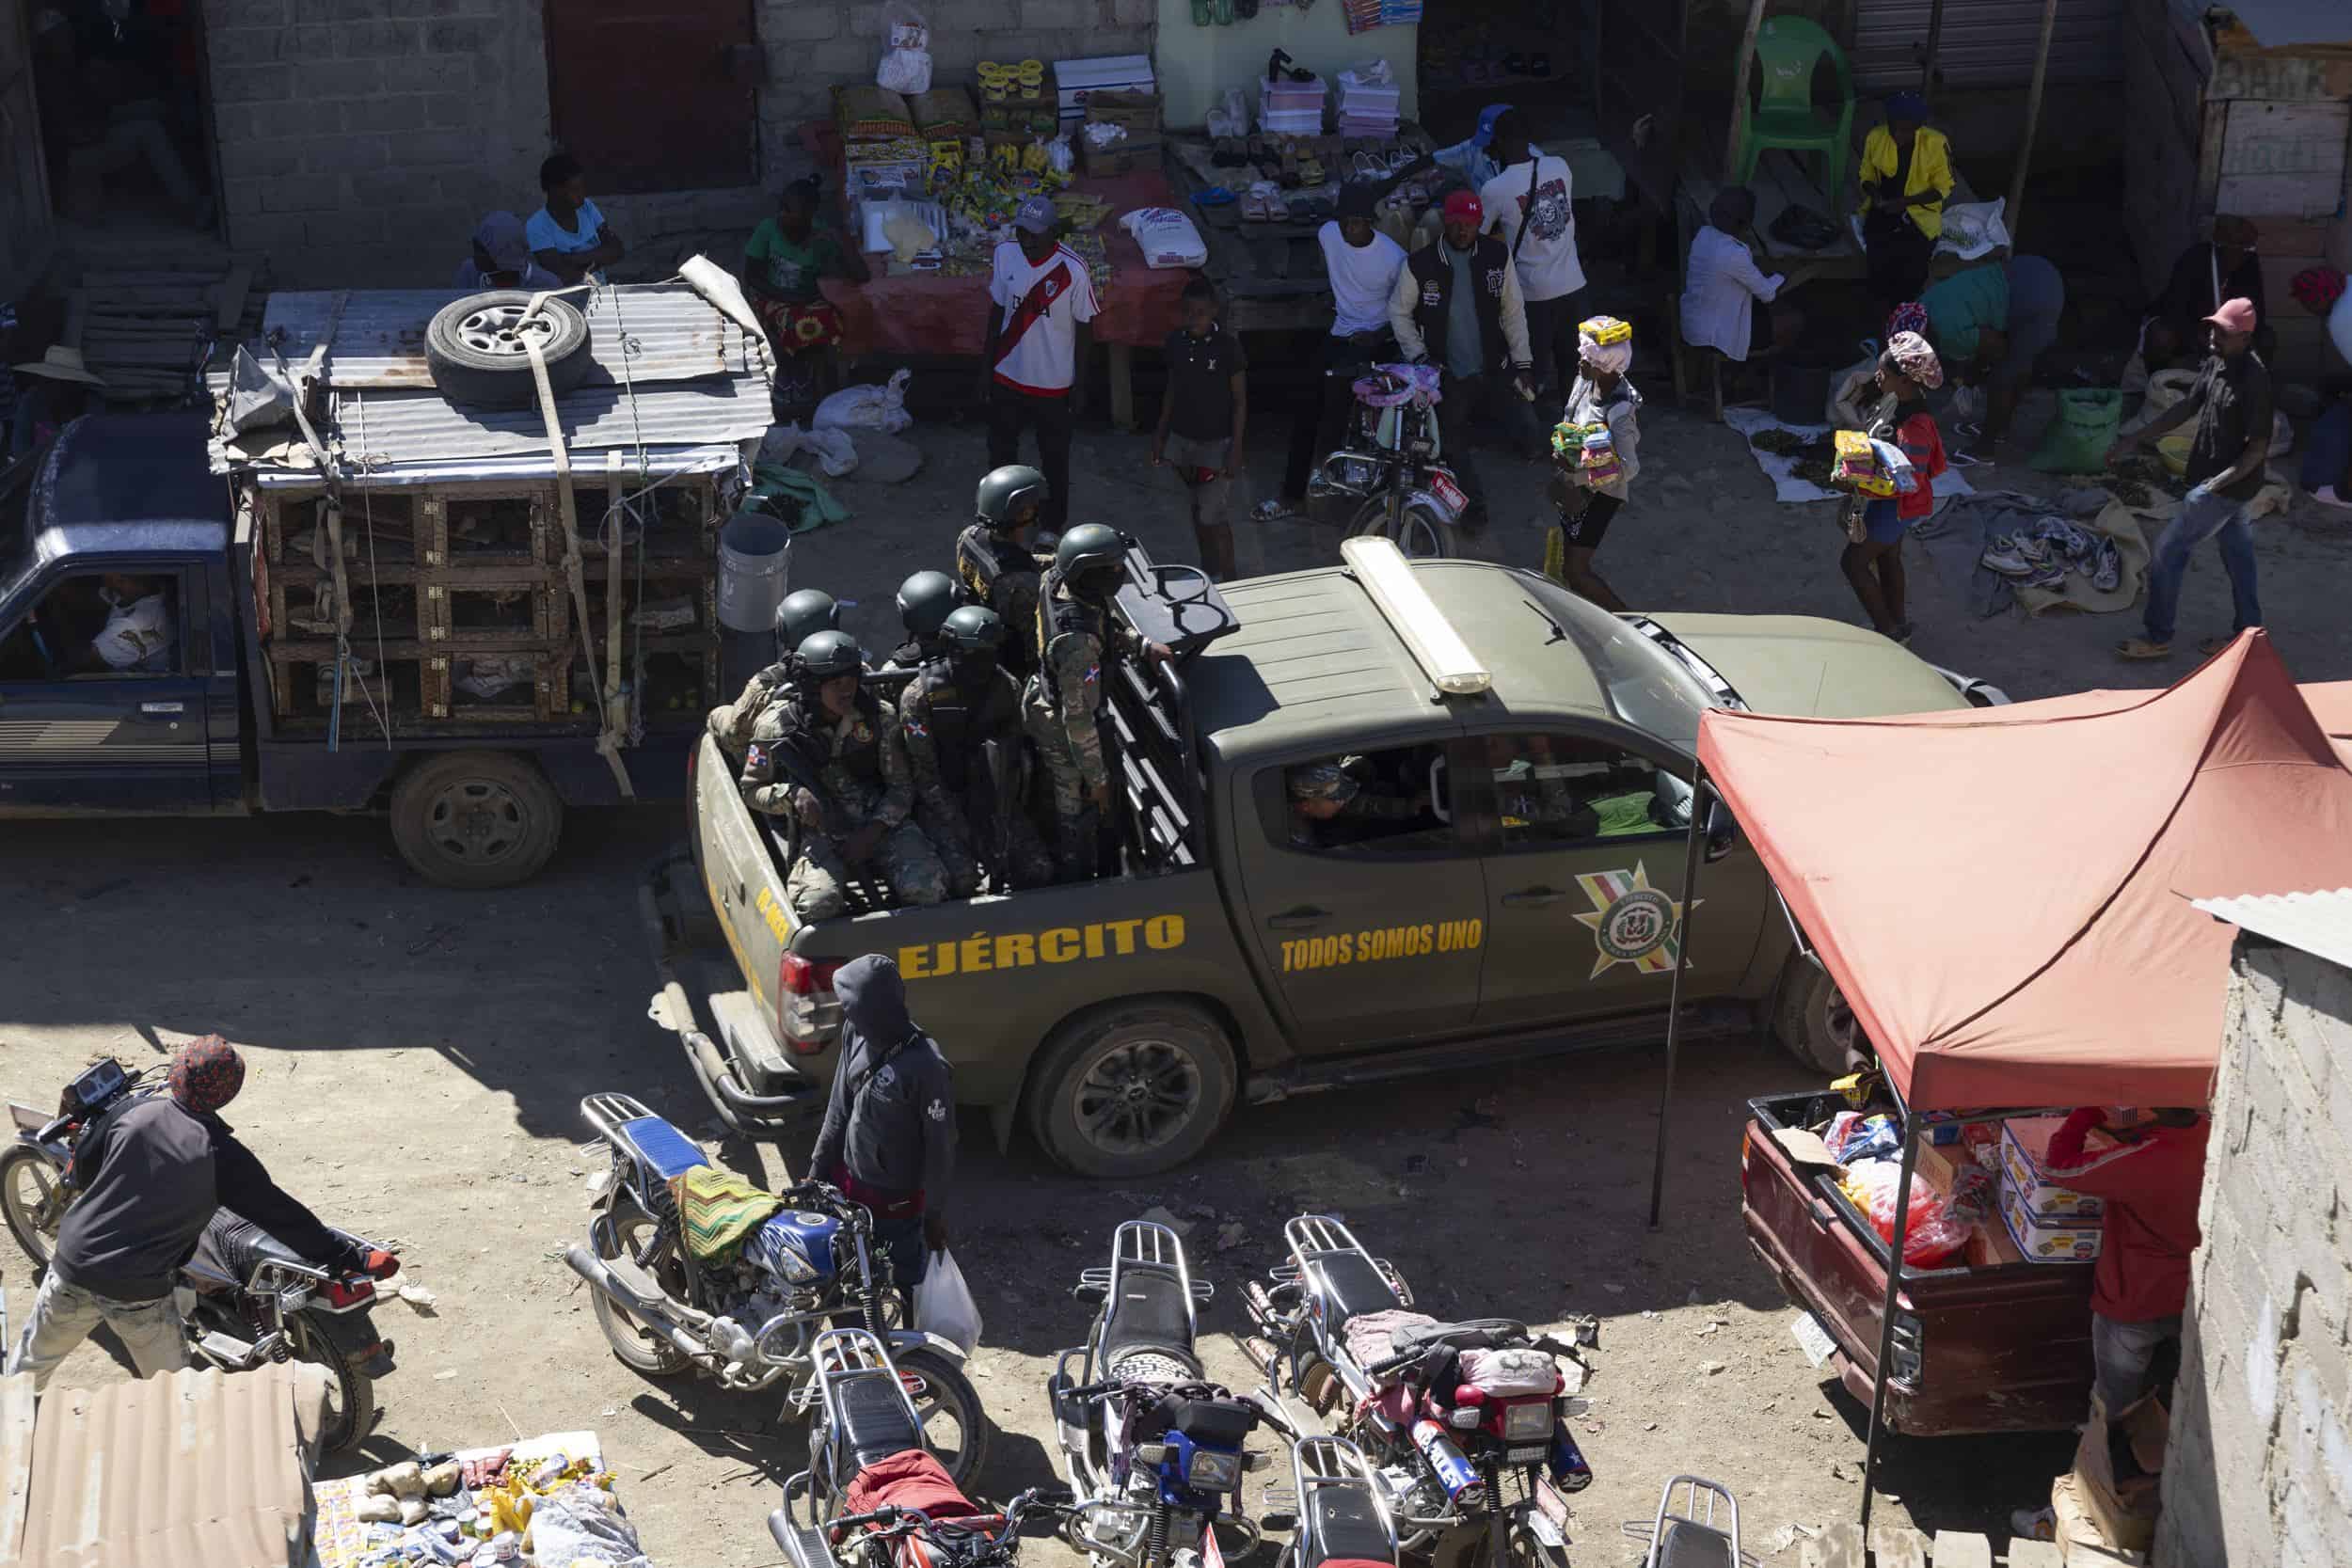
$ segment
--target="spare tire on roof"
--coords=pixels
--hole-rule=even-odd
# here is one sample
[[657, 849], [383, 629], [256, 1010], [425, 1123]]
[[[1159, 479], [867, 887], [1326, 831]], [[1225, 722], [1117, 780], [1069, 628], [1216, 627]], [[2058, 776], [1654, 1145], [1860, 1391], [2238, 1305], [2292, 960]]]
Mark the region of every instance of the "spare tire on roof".
[[452, 402], [495, 407], [525, 407], [536, 402], [535, 383], [524, 341], [536, 341], [544, 358], [552, 390], [559, 396], [581, 382], [593, 365], [587, 325], [579, 308], [563, 299], [548, 299], [526, 319], [532, 293], [515, 290], [483, 292], [453, 301], [433, 315], [425, 333], [425, 355], [435, 387]]

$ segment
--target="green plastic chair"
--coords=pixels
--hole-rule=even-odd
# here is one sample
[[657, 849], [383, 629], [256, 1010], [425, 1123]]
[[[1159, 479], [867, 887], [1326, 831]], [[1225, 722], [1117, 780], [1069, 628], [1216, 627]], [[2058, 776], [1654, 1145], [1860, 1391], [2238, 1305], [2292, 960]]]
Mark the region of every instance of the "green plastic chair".
[[[1823, 156], [1826, 196], [1833, 207], [1841, 203], [1854, 110], [1854, 91], [1849, 62], [1833, 39], [1819, 25], [1799, 16], [1767, 18], [1758, 30], [1756, 46], [1758, 101], [1753, 108], [1744, 101], [1738, 104], [1740, 150], [1734, 181], [1744, 184], [1751, 180], [1762, 150], [1769, 147]], [[1814, 106], [1813, 87], [1816, 68], [1825, 55], [1835, 67], [1839, 101], [1834, 121]]]

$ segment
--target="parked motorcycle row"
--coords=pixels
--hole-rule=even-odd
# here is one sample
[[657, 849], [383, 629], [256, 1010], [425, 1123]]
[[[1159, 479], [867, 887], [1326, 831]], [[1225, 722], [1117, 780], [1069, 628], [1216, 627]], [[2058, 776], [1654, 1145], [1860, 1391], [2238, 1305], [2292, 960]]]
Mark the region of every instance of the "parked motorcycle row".
[[[709, 1162], [679, 1129], [625, 1094], [584, 1099], [582, 1116], [609, 1150], [586, 1239], [566, 1248], [616, 1357], [650, 1379], [698, 1373], [731, 1390], [779, 1389], [786, 1411], [808, 1421], [808, 1467], [788, 1479], [769, 1528], [795, 1568], [1010, 1568], [1025, 1521], [1045, 1521], [1095, 1568], [1212, 1568], [1281, 1532], [1280, 1568], [1435, 1562], [1446, 1568], [1566, 1568], [1565, 1497], [1593, 1479], [1568, 1430], [1566, 1361], [1583, 1373], [1578, 1347], [1502, 1318], [1448, 1323], [1416, 1311], [1405, 1279], [1332, 1216], [1300, 1215], [1285, 1226], [1286, 1261], [1243, 1291], [1262, 1386], [1239, 1394], [1209, 1379], [1197, 1349], [1200, 1308], [1214, 1298], [1171, 1228], [1138, 1219], [1117, 1227], [1107, 1266], [1084, 1270], [1073, 1294], [1096, 1307], [1082, 1342], [1060, 1354], [1047, 1386], [1064, 1488], [1028, 1490], [997, 1510], [969, 1496], [987, 1451], [988, 1422], [957, 1345], [920, 1330], [873, 1241], [868, 1212], [823, 1182], [799, 1183], [777, 1195], [784, 1206], [709, 1248], [680, 1208], [674, 1183]], [[375, 1282], [317, 1269], [225, 1210], [183, 1274], [177, 1298], [194, 1357], [231, 1372], [291, 1357], [326, 1366], [336, 1386], [329, 1451], [364, 1437], [392, 1350], [369, 1321]], [[156, 1091], [161, 1069], [132, 1076], [109, 1060], [77, 1079], [55, 1118], [14, 1105], [18, 1140], [0, 1159], [0, 1205], [20, 1244], [44, 1264], [71, 1193], [72, 1152], [82, 1132], [125, 1098]], [[1289, 1449], [1289, 1474], [1248, 1503], [1245, 1480], [1275, 1458], [1247, 1445], [1263, 1431]]]

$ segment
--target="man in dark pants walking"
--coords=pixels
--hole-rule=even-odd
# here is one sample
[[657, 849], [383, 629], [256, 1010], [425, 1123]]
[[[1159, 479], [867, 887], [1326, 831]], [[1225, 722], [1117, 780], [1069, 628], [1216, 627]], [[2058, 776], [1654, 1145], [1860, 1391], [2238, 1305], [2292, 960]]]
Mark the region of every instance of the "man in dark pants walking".
[[808, 1167], [811, 1178], [832, 1183], [872, 1213], [874, 1243], [890, 1256], [897, 1283], [911, 1293], [928, 1271], [928, 1255], [947, 1245], [944, 1206], [957, 1154], [952, 1068], [930, 1037], [912, 1021], [898, 968], [887, 956], [866, 955], [845, 964], [833, 982], [843, 1010], [842, 1052]]
[[1084, 325], [1097, 315], [1098, 305], [1087, 261], [1056, 239], [1059, 219], [1050, 198], [1034, 196], [1022, 203], [1013, 218], [1018, 240], [1000, 243], [994, 251], [985, 346], [988, 460], [993, 469], [1016, 463], [1022, 427], [1032, 426], [1047, 488], [1039, 517], [1045, 530], [1059, 531], [1067, 521], [1072, 426], [1071, 394], [1086, 340]]

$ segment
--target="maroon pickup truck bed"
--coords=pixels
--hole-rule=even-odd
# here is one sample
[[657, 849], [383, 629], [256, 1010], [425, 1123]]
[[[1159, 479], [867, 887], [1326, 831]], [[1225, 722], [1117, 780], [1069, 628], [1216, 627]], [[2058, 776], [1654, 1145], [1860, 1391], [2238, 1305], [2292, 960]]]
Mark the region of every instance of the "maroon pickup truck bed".
[[[1906, 1269], [1898, 1305], [1895, 1376], [1889, 1381], [1884, 1417], [1889, 1430], [1919, 1436], [2076, 1426], [2086, 1415], [2091, 1374], [2089, 1306], [2090, 1264], [2018, 1262], [1992, 1268]], [[1794, 1303], [1810, 1312], [1837, 1346], [1830, 1363], [1849, 1392], [1867, 1404], [1877, 1360], [1889, 1250], [1825, 1172], [1795, 1165], [1768, 1132], [1818, 1125], [1844, 1104], [1837, 1095], [1817, 1094], [1752, 1099], [1742, 1148], [1743, 1215], [1751, 1245]]]

